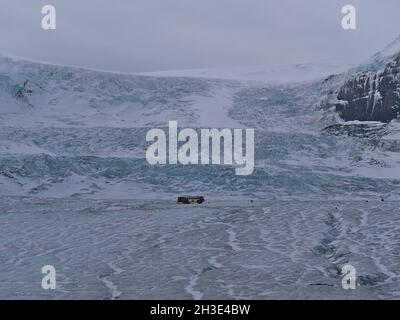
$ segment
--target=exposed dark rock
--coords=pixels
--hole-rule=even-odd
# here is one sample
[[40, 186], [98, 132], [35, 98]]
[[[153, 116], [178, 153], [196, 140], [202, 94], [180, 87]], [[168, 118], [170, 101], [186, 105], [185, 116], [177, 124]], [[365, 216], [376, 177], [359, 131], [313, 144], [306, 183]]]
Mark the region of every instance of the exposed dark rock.
[[337, 96], [337, 100], [334, 105], [341, 118], [347, 121], [355, 120], [366, 121], [372, 121], [389, 122], [394, 119], [400, 117], [400, 54], [397, 54], [385, 67], [383, 70], [375, 72], [367, 72], [361, 73], [347, 81], [340, 89]]
[[337, 136], [344, 135], [353, 137], [366, 138], [374, 138], [379, 139], [388, 133], [384, 124], [380, 125], [363, 124], [359, 124], [335, 124], [324, 128], [323, 132], [328, 134]]

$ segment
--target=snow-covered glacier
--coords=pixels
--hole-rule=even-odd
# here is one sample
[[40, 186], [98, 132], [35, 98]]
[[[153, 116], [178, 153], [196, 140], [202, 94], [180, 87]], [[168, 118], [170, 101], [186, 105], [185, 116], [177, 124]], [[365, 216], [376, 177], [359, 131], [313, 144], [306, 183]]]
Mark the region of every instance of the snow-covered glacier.
[[[400, 123], [395, 119], [388, 123], [342, 120], [332, 107], [337, 101], [337, 91], [360, 69], [317, 64], [282, 67], [229, 71], [179, 72], [139, 75], [106, 72], [44, 64], [0, 54], [0, 298], [191, 298], [195, 299], [232, 298], [400, 298], [400, 246], [398, 242], [400, 191]], [[172, 119], [182, 128], [255, 128], [255, 170], [251, 176], [237, 176], [233, 167], [212, 165], [149, 165], [145, 159], [147, 131], [152, 128], [165, 128]], [[41, 267], [50, 264], [57, 268], [58, 286], [53, 292], [41, 289]], [[355, 290], [342, 290], [341, 266], [351, 263], [357, 270], [359, 287]], [[200, 194], [206, 197], [205, 205], [180, 206], [175, 203], [176, 195]], [[390, 59], [382, 53], [378, 59]]]

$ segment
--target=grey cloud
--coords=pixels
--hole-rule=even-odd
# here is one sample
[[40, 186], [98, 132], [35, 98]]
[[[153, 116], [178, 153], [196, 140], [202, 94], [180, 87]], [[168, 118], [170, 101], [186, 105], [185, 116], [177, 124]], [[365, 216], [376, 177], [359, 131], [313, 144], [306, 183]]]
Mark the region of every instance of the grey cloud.
[[[397, 16], [400, 8], [399, 0], [328, 0], [189, 0], [117, 0], [113, 1], [99, 0], [54, 0], [50, 1], [34, 0], [0, 0], [0, 50], [5, 52], [37, 60], [102, 69], [131, 72], [189, 68], [220, 67], [257, 64], [342, 61], [354, 62], [363, 60], [382, 48], [400, 33], [400, 21]], [[354, 4], [358, 11], [358, 29], [354, 31], [345, 31], [340, 27], [341, 7], [346, 4]], [[57, 30], [48, 32], [41, 29], [41, 6], [52, 3], [57, 9]]]

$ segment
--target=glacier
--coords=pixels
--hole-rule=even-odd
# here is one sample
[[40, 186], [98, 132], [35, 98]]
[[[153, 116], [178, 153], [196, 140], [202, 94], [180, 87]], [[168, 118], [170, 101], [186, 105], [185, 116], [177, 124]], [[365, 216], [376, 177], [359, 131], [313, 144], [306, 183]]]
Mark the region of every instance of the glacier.
[[[400, 298], [399, 267], [400, 124], [397, 119], [387, 123], [372, 121], [343, 121], [330, 106], [330, 100], [351, 75], [362, 70], [345, 66], [313, 64], [231, 70], [179, 71], [132, 75], [45, 64], [0, 54], [0, 299], [17, 299], [261, 299]], [[165, 127], [169, 120], [177, 120], [180, 126], [194, 128], [255, 128], [255, 170], [251, 176], [237, 176], [231, 166], [172, 165], [152, 166], [146, 162], [146, 132], [152, 128]], [[348, 263], [357, 268], [359, 288], [347, 292], [341, 288], [341, 266]], [[49, 291], [41, 289], [41, 266], [53, 264], [57, 271], [57, 290]], [[174, 203], [177, 195], [193, 193], [204, 195], [207, 203], [197, 206], [181, 206]], [[383, 53], [378, 59], [388, 59]]]

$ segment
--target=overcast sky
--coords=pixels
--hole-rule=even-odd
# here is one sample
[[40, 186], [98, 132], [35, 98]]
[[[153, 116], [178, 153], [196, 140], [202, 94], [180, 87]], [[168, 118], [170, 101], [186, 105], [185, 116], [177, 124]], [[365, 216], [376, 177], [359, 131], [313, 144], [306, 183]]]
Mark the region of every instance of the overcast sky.
[[[360, 62], [381, 49], [400, 34], [400, 0], [191, 0], [0, 0], [0, 51], [41, 61], [115, 71], [135, 72], [194, 68], [240, 66], [262, 64], [280, 64], [304, 62]], [[353, 4], [357, 9], [357, 31], [344, 31], [341, 26], [341, 7], [346, 4]], [[47, 4], [53, 4], [57, 10], [57, 31], [44, 31], [41, 27], [41, 7]]]

